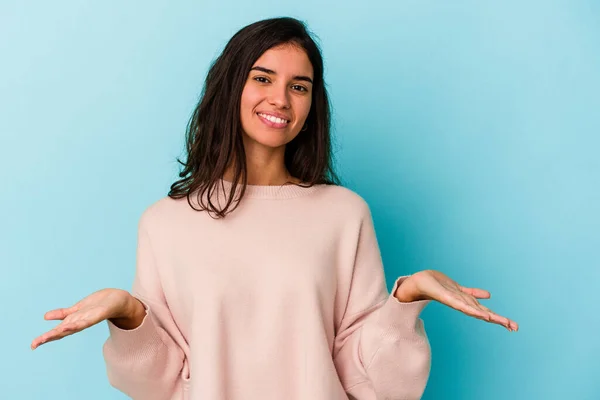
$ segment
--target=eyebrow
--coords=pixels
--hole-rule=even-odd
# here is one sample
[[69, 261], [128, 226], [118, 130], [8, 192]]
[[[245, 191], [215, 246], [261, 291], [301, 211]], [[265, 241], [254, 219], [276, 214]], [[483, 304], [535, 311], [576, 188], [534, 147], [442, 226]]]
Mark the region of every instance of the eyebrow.
[[[276, 75], [277, 75], [275, 71], [259, 66], [256, 66], [251, 68], [251, 71], [254, 70], [263, 72], [267, 74]], [[306, 76], [295, 76], [294, 75], [293, 80], [305, 81], [309, 82], [313, 85], [313, 81], [310, 77]]]

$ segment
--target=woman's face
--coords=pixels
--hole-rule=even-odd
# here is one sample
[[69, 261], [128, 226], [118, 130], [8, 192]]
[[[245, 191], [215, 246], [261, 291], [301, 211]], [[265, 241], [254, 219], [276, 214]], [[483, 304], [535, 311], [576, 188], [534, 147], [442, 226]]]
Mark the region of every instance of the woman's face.
[[311, 107], [312, 95], [313, 67], [304, 50], [294, 45], [287, 44], [269, 49], [253, 64], [241, 96], [241, 121], [246, 143], [250, 140], [254, 144], [275, 148], [283, 146], [295, 138], [303, 127]]

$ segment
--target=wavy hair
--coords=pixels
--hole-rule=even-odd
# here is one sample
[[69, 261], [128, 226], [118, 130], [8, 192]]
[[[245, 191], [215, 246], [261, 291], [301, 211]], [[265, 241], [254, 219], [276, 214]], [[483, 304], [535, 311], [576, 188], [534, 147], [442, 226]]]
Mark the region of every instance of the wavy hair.
[[[284, 17], [261, 20], [244, 27], [231, 38], [220, 55], [212, 63], [205, 80], [200, 99], [189, 121], [186, 132], [186, 160], [176, 159], [182, 166], [178, 180], [171, 185], [168, 196], [175, 199], [186, 197], [190, 206], [196, 210], [213, 212], [218, 218], [223, 218], [237, 207], [244, 195], [247, 183], [247, 169], [240, 115], [241, 95], [252, 66], [263, 53], [276, 46], [287, 44], [295, 45], [304, 50], [313, 66], [313, 81], [312, 104], [306, 121], [307, 129], [286, 145], [284, 159], [285, 165], [291, 175], [301, 180], [303, 187], [310, 187], [316, 184], [341, 185], [340, 180], [334, 170], [331, 137], [331, 110], [323, 75], [323, 61], [320, 49], [311, 36], [304, 23], [294, 18]], [[226, 204], [221, 209], [211, 202], [212, 194], [229, 166], [233, 166], [234, 177]], [[197, 192], [199, 209], [192, 205], [190, 196]], [[236, 200], [234, 196], [240, 181], [242, 186], [240, 195]]]

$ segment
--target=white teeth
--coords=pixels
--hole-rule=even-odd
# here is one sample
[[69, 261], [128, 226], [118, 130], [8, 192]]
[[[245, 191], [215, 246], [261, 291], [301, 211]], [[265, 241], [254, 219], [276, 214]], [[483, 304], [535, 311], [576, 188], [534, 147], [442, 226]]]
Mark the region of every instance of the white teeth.
[[289, 121], [279, 118], [275, 117], [270, 115], [259, 113], [259, 115], [268, 120], [275, 123], [286, 123]]

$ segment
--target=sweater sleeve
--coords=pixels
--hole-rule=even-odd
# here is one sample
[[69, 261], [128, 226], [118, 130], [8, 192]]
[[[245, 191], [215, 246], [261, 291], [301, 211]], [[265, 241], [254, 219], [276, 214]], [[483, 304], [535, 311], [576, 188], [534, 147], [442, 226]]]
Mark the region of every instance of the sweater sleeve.
[[105, 360], [107, 373], [110, 384], [135, 400], [164, 400], [181, 398], [184, 384], [189, 378], [188, 366], [183, 348], [185, 341], [175, 323], [166, 302], [156, 267], [156, 263], [151, 246], [150, 237], [146, 228], [148, 212], [144, 212], [139, 222], [136, 261], [136, 271], [131, 293], [143, 303], [147, 312], [141, 325], [131, 330], [121, 329], [107, 320], [110, 335], [103, 347], [103, 355]]
[[430, 373], [431, 351], [420, 314], [429, 301], [417, 301], [410, 303], [403, 303], [396, 299], [393, 295], [406, 276], [397, 278], [389, 295], [387, 291], [381, 256], [374, 229], [371, 213], [365, 203], [366, 210], [360, 228], [354, 261], [353, 270], [343, 316], [337, 329], [334, 344], [334, 362], [343, 387], [352, 400], [396, 399], [409, 400], [420, 399], [423, 393]]

